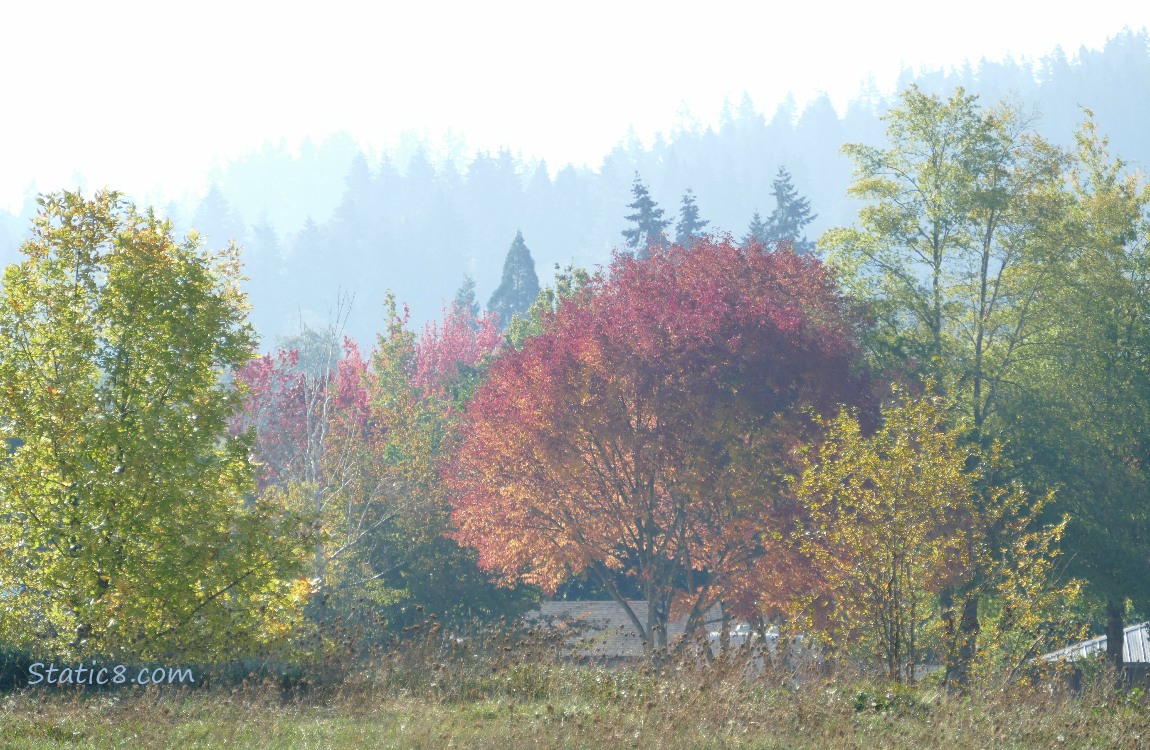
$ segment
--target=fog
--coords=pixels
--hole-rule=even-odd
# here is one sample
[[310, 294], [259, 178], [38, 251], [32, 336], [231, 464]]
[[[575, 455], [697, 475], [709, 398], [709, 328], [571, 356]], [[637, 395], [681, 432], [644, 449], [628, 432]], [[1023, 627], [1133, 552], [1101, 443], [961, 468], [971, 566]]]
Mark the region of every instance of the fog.
[[[461, 133], [439, 137], [408, 131], [384, 147], [341, 130], [317, 139], [268, 138], [259, 146], [232, 158], [219, 158], [199, 191], [129, 194], [172, 218], [180, 232], [195, 227], [213, 247], [233, 240], [242, 245], [253, 319], [267, 348], [305, 324], [315, 327], [330, 320], [341, 294], [355, 297], [345, 331], [368, 345], [382, 326], [382, 301], [388, 289], [410, 306], [415, 323], [435, 318], [468, 274], [476, 280], [478, 300], [484, 304], [498, 283], [504, 257], [517, 231], [522, 232], [544, 285], [557, 264], [593, 268], [609, 262], [612, 250], [620, 246], [634, 179], [638, 174], [660, 206], [674, 219], [686, 189], [692, 189], [709, 230], [744, 235], [755, 210], [766, 216], [774, 207], [771, 186], [780, 165], [791, 172], [797, 192], [810, 200], [817, 218], [807, 230], [812, 240], [827, 228], [852, 222], [856, 208], [845, 196], [851, 166], [838, 150], [846, 142], [882, 143], [882, 114], [910, 83], [946, 95], [958, 85], [979, 94], [987, 104], [1007, 95], [1034, 113], [1033, 127], [1050, 141], [1069, 145], [1085, 107], [1093, 111], [1114, 152], [1140, 168], [1150, 164], [1150, 143], [1140, 136], [1150, 115], [1150, 50], [1147, 33], [1125, 30], [1098, 47], [1070, 54], [1053, 47], [1037, 59], [972, 62], [935, 72], [907, 68], [886, 92], [870, 84], [837, 104], [827, 93], [800, 104], [793, 95], [766, 109], [748, 93], [729, 96], [714, 116], [681, 106], [677, 116], [648, 138], [633, 130], [590, 164], [551, 163], [519, 148], [473, 148]], [[0, 263], [14, 262], [36, 204], [29, 192], [20, 211], [0, 213]], [[97, 188], [78, 173], [76, 179], [50, 188]]]

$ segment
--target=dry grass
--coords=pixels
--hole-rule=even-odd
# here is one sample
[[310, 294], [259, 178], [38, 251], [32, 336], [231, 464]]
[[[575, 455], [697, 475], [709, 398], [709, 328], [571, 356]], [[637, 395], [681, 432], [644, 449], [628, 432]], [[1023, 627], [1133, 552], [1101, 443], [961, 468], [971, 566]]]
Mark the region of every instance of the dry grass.
[[769, 670], [748, 679], [742, 665], [679, 664], [658, 678], [648, 671], [583, 667], [556, 659], [554, 646], [497, 640], [478, 649], [433, 639], [394, 650], [368, 667], [345, 675], [341, 683], [288, 694], [271, 682], [198, 690], [157, 688], [88, 693], [35, 689], [0, 697], [0, 748], [227, 747], [252, 748], [515, 748], [867, 748], [1150, 748], [1150, 705], [1142, 691], [1114, 691], [1100, 678], [1079, 695], [1048, 687], [1018, 685], [956, 697], [929, 687], [894, 690], [848, 674], [830, 678]]

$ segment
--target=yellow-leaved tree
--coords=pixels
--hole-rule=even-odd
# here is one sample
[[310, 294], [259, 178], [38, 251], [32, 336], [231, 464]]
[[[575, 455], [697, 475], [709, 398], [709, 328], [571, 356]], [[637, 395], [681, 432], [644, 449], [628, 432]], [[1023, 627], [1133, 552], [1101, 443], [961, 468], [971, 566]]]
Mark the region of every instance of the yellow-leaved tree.
[[883, 410], [881, 426], [871, 435], [864, 434], [857, 420], [846, 411], [827, 423], [826, 441], [806, 456], [805, 469], [794, 490], [805, 512], [805, 522], [794, 537], [799, 548], [811, 561], [820, 583], [796, 602], [793, 613], [799, 621], [818, 629], [828, 642], [845, 648], [866, 663], [877, 663], [890, 679], [912, 682], [925, 662], [956, 659], [941, 636], [939, 594], [950, 585], [973, 586], [1000, 605], [999, 629], [984, 638], [986, 659], [1017, 666], [1063, 634], [1052, 612], [1078, 595], [1076, 581], [1060, 587], [1054, 583], [1058, 543], [1066, 522], [1040, 529], [1035, 521], [1050, 495], [1034, 500], [1018, 484], [994, 484], [1005, 465], [997, 445], [984, 452], [964, 438], [969, 426], [960, 420], [955, 424], [951, 405], [928, 384], [926, 396], [914, 397], [896, 388], [894, 403]]
[[232, 658], [286, 635], [308, 592], [299, 575], [301, 555], [293, 518], [254, 497], [254, 474], [248, 438], [228, 436], [227, 425], [242, 396], [227, 375], [251, 357], [255, 337], [247, 319], [237, 251], [205, 252], [195, 236], [177, 241], [168, 222], [136, 209], [114, 192], [87, 199], [71, 192], [44, 196], [21, 262], [5, 269], [0, 295], [0, 545], [0, 640], [46, 656]]

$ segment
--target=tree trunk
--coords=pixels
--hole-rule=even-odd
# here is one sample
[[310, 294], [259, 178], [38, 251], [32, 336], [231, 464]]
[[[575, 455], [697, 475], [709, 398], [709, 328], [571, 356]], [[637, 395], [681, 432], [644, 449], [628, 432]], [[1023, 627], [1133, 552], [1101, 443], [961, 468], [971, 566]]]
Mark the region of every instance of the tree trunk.
[[730, 650], [730, 617], [728, 609], [725, 606], [724, 602], [720, 601], [719, 603], [721, 619], [719, 640], [720, 648], [719, 654], [721, 659], [725, 659], [729, 656]]
[[970, 594], [964, 599], [962, 615], [959, 623], [958, 644], [955, 678], [956, 684], [961, 690], [968, 685], [970, 668], [975, 658], [980, 625], [978, 617], [978, 598], [976, 594]]
[[612, 598], [623, 610], [631, 622], [642, 643], [645, 656], [654, 664], [655, 656], [654, 645], [651, 632], [651, 613], [650, 604], [648, 604], [648, 612], [647, 627], [645, 628], [639, 616], [630, 606], [627, 600], [619, 590], [614, 581], [612, 572], [600, 563], [598, 563], [589, 569], [592, 574], [608, 592]]
[[666, 613], [661, 611], [661, 603], [652, 587], [649, 587], [647, 593], [647, 629], [650, 645], [651, 663], [657, 674], [660, 674], [667, 657]]
[[944, 683], [948, 686], [955, 685], [957, 665], [957, 627], [954, 603], [954, 587], [948, 586], [940, 591], [939, 598], [943, 631], [943, 643], [945, 651], [945, 664]]
[[[968, 683], [970, 668], [976, 653], [977, 639], [980, 629], [978, 614], [978, 596], [973, 593], [964, 593], [962, 588], [947, 587], [940, 594], [947, 662], [945, 676], [945, 683], [948, 687], [964, 690]], [[962, 606], [961, 616], [958, 617], [955, 595], [961, 596]]]
[[1106, 629], [1106, 650], [1107, 660], [1120, 669], [1124, 663], [1124, 607], [1119, 603], [1108, 597], [1106, 605], [1107, 620]]
[[686, 652], [691, 643], [697, 643], [700, 632], [704, 635], [704, 654], [708, 662], [713, 661], [713, 655], [706, 637], [705, 622], [705, 612], [702, 608], [708, 586], [704, 586], [699, 589], [685, 622], [684, 630], [674, 650], [668, 652], [674, 656], [679, 656]]

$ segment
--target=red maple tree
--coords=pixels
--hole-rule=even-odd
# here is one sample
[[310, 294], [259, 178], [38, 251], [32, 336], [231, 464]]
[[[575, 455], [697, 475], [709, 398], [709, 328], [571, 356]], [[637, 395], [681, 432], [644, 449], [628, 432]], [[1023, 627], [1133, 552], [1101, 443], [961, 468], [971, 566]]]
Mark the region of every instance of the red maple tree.
[[[457, 541], [478, 547], [481, 566], [508, 581], [525, 581], [551, 592], [570, 576], [586, 573], [597, 579], [625, 610], [653, 658], [667, 649], [666, 626], [672, 610], [689, 612], [692, 625], [716, 599], [754, 601], [744, 590], [750, 573], [784, 533], [790, 508], [783, 479], [795, 470], [795, 447], [814, 438], [813, 413], [832, 413], [839, 403], [857, 401], [861, 382], [850, 373], [857, 356], [856, 331], [835, 282], [817, 259], [762, 245], [741, 249], [728, 238], [704, 238], [686, 249], [675, 245], [644, 260], [617, 257], [608, 274], [598, 274], [579, 297], [564, 301], [542, 326], [544, 332], [498, 360], [466, 409], [461, 442], [443, 470], [450, 491]], [[647, 612], [633, 612], [616, 585], [619, 570], [635, 577], [647, 598]]]

